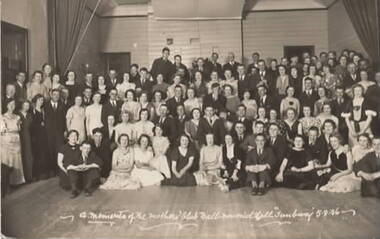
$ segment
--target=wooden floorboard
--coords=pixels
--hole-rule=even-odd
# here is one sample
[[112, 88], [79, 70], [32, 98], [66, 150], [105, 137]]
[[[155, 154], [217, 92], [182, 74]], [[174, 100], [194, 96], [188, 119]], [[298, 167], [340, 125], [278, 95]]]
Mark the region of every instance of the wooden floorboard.
[[[273, 189], [261, 197], [250, 196], [248, 189], [242, 189], [227, 193], [220, 192], [217, 187], [199, 187], [185, 188], [163, 187], [150, 187], [135, 191], [96, 191], [90, 199], [82, 195], [75, 199], [69, 199], [69, 192], [63, 190], [58, 187], [57, 178], [26, 185], [2, 199], [2, 233], [7, 236], [23, 238], [50, 238], [54, 237], [91, 238], [297, 238], [301, 239], [310, 238], [380, 238], [380, 200], [373, 198], [362, 198], [359, 193], [339, 194], [311, 191], [301, 191], [278, 188]], [[329, 210], [325, 216], [323, 209]]]

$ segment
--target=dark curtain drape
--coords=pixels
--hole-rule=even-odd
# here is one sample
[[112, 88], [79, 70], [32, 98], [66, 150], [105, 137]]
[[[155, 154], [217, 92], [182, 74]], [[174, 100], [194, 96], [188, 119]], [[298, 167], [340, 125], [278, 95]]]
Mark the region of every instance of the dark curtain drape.
[[379, 64], [380, 52], [379, 34], [380, 28], [379, 24], [378, 9], [380, 0], [343, 0], [343, 3], [353, 25], [355, 30], [356, 31], [363, 46], [366, 51], [375, 63]]
[[48, 0], [49, 36], [49, 59], [59, 71], [63, 74], [68, 70], [68, 67], [78, 43], [82, 28], [86, 23], [84, 19], [86, 8], [87, 0]]

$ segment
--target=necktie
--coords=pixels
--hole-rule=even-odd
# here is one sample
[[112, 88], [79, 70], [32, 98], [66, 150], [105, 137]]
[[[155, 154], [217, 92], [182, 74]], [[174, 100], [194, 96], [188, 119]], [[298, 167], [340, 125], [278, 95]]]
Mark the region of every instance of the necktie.
[[264, 98], [261, 98], [260, 101], [261, 106], [265, 105], [264, 104]]
[[159, 121], [159, 124], [162, 124], [163, 122], [163, 117], [161, 117]]
[[112, 106], [115, 107], [116, 106], [115, 101], [112, 101]]
[[272, 141], [272, 145], [276, 144], [275, 143], [275, 138], [273, 138]]
[[212, 124], [212, 119], [210, 118], [209, 117], [208, 121], [211, 126]]
[[87, 164], [87, 156], [83, 156], [83, 163], [86, 164]]
[[258, 149], [258, 156], [261, 156], [262, 154], [262, 150], [260, 149]]
[[57, 110], [57, 108], [56, 103], [53, 103], [53, 109], [56, 110]]

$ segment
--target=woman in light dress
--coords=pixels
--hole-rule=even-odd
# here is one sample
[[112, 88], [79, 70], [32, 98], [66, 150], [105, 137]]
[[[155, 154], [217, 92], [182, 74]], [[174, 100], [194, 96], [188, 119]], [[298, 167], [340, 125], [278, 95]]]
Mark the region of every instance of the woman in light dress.
[[240, 102], [246, 106], [246, 115], [247, 119], [251, 120], [255, 120], [257, 116], [257, 112], [258, 108], [257, 102], [253, 99], [251, 99], [251, 94], [250, 90], [246, 89], [243, 93], [243, 100]]
[[220, 170], [223, 164], [223, 156], [221, 147], [214, 144], [214, 134], [206, 134], [206, 146], [202, 147], [200, 154], [199, 167], [199, 171], [195, 172], [194, 175], [196, 179], [197, 185], [208, 186], [223, 183], [223, 181], [220, 175]]
[[148, 135], [141, 135], [134, 150], [135, 154], [135, 165], [131, 175], [134, 179], [139, 181], [142, 187], [157, 185], [159, 185], [164, 178], [164, 176], [152, 165], [154, 157], [152, 148], [151, 147], [151, 141]]
[[130, 117], [130, 119], [133, 123], [134, 122], [139, 120], [139, 111], [141, 107], [140, 103], [138, 102], [136, 102], [135, 94], [134, 90], [130, 90], [132, 89], [128, 90], [127, 90], [125, 94], [125, 101], [121, 108], [121, 111], [124, 112], [128, 112]]
[[13, 169], [12, 170], [9, 176], [9, 185], [17, 185], [25, 183], [24, 171], [23, 168], [21, 152], [20, 130], [21, 118], [14, 113], [16, 106], [15, 100], [11, 99], [6, 99], [4, 103], [6, 107], [7, 111], [1, 116], [0, 121], [0, 133], [1, 159], [1, 163]]
[[283, 119], [285, 117], [285, 113], [288, 108], [292, 108], [295, 109], [298, 115], [300, 114], [300, 103], [298, 99], [294, 97], [295, 93], [295, 88], [292, 86], [288, 86], [286, 90], [286, 97], [281, 100], [280, 109], [280, 117]]
[[81, 96], [76, 96], [74, 100], [74, 105], [68, 109], [66, 116], [66, 121], [67, 129], [68, 131], [72, 130], [76, 130], [79, 134], [78, 141], [79, 144], [84, 141], [86, 137], [85, 128], [85, 109], [82, 105], [83, 100]]
[[134, 90], [135, 90], [136, 86], [136, 84], [130, 80], [130, 76], [127, 72], [123, 74], [123, 80], [122, 82], [117, 84], [116, 86], [117, 92], [118, 90], [118, 95], [120, 100], [124, 100], [126, 91], [131, 89]]
[[335, 116], [332, 113], [332, 108], [330, 104], [329, 103], [325, 103], [322, 108], [322, 112], [318, 115], [317, 114], [316, 119], [320, 122], [321, 126], [327, 119], [333, 120], [337, 128], [339, 128], [339, 119]]
[[115, 131], [115, 140], [117, 140], [121, 134], [127, 134], [129, 138], [129, 144], [132, 145], [135, 143], [135, 138], [136, 140], [134, 125], [130, 122], [129, 118], [129, 113], [127, 112], [121, 112], [121, 122], [116, 125], [114, 129]]
[[148, 92], [146, 91], [142, 91], [139, 98], [140, 107], [139, 112], [139, 116], [142, 109], [146, 109], [149, 113], [148, 119], [151, 121], [153, 121], [155, 118], [155, 108], [152, 102], [151, 103], [149, 99]]
[[47, 89], [49, 91], [53, 89], [52, 84], [52, 66], [50, 64], [46, 63], [42, 66], [43, 78], [43, 83]]
[[149, 122], [149, 114], [148, 109], [142, 109], [140, 112], [140, 120], [134, 124], [134, 130], [135, 134], [134, 135], [135, 139], [137, 139], [142, 135], [144, 134], [147, 135], [152, 138], [153, 137], [153, 133], [154, 123], [153, 124], [150, 120]]
[[107, 180], [104, 184], [100, 186], [100, 189], [111, 190], [130, 190], [137, 189], [141, 187], [139, 181], [135, 180], [131, 177], [131, 173], [133, 169], [135, 157], [134, 151], [133, 147], [129, 145], [129, 137], [125, 134], [121, 134], [118, 139], [118, 148], [113, 152], [112, 161], [112, 169], [109, 176]]
[[27, 83], [26, 87], [27, 89], [27, 98], [30, 102], [37, 94], [39, 94], [43, 95], [45, 99], [49, 98], [49, 92], [45, 85], [42, 82], [42, 72], [40, 71], [35, 71], [32, 76], [32, 78], [31, 82]]
[[366, 93], [367, 89], [371, 86], [377, 84], [374, 82], [369, 80], [368, 73], [366, 70], [360, 70], [359, 77], [360, 77], [360, 81], [357, 83], [362, 86], [363, 86], [364, 89], [364, 93]]
[[90, 105], [85, 108], [86, 126], [86, 132], [88, 137], [92, 136], [92, 130], [96, 128], [101, 128], [103, 125], [101, 119], [102, 106], [100, 103], [101, 99], [101, 95], [99, 92], [95, 92], [93, 96], [93, 104]]
[[[322, 191], [327, 191], [331, 192], [344, 193], [356, 191], [360, 190], [361, 186], [361, 178], [357, 176], [353, 173], [340, 177], [334, 181], [330, 181], [329, 183], [319, 189]], [[368, 134], [363, 134], [359, 136], [359, 143], [352, 148], [352, 164], [356, 164], [367, 154], [373, 151], [371, 144], [371, 140]]]
[[169, 147], [170, 143], [167, 137], [163, 136], [163, 131], [159, 124], [158, 125], [154, 127], [154, 136], [152, 140], [152, 144], [154, 152], [154, 157], [152, 160], [151, 165], [155, 168], [160, 172], [165, 175], [166, 178], [170, 178], [171, 174], [166, 155], [166, 153]]
[[319, 129], [320, 129], [322, 124], [321, 123], [317, 118], [312, 116], [312, 111], [310, 107], [310, 106], [305, 105], [304, 107], [303, 105], [303, 117], [299, 120], [302, 126], [302, 130], [305, 136], [309, 135], [308, 134], [309, 129], [312, 127], [316, 127]]
[[54, 73], [52, 76], [51, 90], [55, 89], [62, 90], [64, 88], [66, 87], [59, 82], [61, 82], [60, 75], [58, 73]]
[[193, 88], [188, 88], [186, 93], [187, 97], [187, 98], [184, 103], [185, 110], [186, 116], [190, 117], [191, 115], [191, 113], [194, 108], [198, 108], [201, 109], [202, 107], [202, 105], [201, 98], [196, 98], [195, 95], [195, 89]]

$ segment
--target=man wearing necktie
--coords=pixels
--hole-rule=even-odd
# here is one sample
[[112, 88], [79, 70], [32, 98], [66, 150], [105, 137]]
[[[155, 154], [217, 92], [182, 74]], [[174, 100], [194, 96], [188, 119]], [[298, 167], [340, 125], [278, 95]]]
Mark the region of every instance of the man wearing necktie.
[[[91, 143], [88, 141], [84, 141], [81, 145], [80, 149], [81, 151], [77, 158], [69, 158], [65, 164], [67, 172], [70, 182], [72, 192], [71, 194], [71, 198], [77, 197], [80, 193], [80, 189], [83, 189], [85, 193], [85, 196], [91, 196], [95, 188], [99, 185], [100, 179], [100, 170], [102, 166], [103, 162], [95, 153], [91, 151]], [[82, 185], [79, 185], [79, 182], [82, 182]]]
[[373, 152], [369, 153], [361, 159], [358, 163], [354, 164], [354, 171], [356, 175], [362, 178], [361, 187], [361, 195], [364, 197], [375, 197], [380, 198], [380, 138], [376, 136], [372, 141]]
[[47, 138], [48, 145], [47, 145], [49, 156], [49, 164], [48, 166], [50, 171], [50, 175], [53, 176], [58, 172], [57, 157], [58, 151], [64, 143], [64, 134], [66, 130], [66, 122], [65, 120], [66, 112], [60, 100], [60, 91], [57, 89], [53, 89], [51, 93], [51, 100], [45, 109], [45, 124], [46, 128]]
[[255, 139], [256, 147], [255, 149], [248, 151], [246, 159], [246, 164], [245, 168], [247, 172], [247, 181], [251, 185], [252, 189], [252, 195], [264, 195], [266, 188], [270, 186], [272, 181], [270, 174], [270, 170], [274, 164], [276, 160], [273, 152], [271, 148], [265, 148], [265, 136], [262, 134], [258, 134]]
[[109, 115], [113, 115], [115, 119], [116, 122], [114, 123], [118, 123], [119, 122], [121, 110], [122, 102], [118, 101], [117, 98], [118, 93], [116, 89], [111, 89], [109, 93], [109, 100], [108, 100], [104, 103], [102, 107], [101, 118], [102, 123], [104, 126], [107, 125], [107, 119]]

